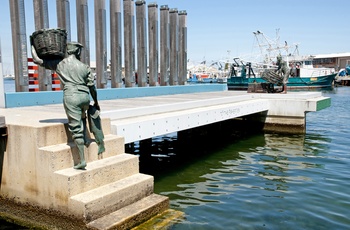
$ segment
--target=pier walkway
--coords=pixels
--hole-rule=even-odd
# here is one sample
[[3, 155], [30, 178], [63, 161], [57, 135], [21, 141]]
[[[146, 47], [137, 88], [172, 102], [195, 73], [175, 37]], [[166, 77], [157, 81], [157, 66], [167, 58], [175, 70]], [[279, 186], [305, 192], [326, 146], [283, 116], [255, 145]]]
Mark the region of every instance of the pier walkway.
[[[300, 118], [304, 121], [306, 112], [317, 111], [329, 106], [331, 99], [323, 97], [320, 92], [288, 92], [288, 94], [263, 94], [249, 93], [242, 91], [223, 91], [219, 92], [208, 92], [192, 93], [131, 98], [104, 100], [100, 100], [101, 114], [101, 118], [110, 118], [112, 133], [125, 137], [125, 143], [137, 141], [157, 136], [205, 125], [229, 119], [266, 111], [268, 115], [276, 117], [276, 115], [284, 117], [282, 120], [274, 122], [283, 123], [287, 118], [292, 119]], [[17, 108], [0, 109], [0, 114], [6, 117], [6, 124], [21, 125], [35, 124], [43, 126], [55, 123], [66, 123], [67, 119], [62, 104], [53, 104], [49, 105], [21, 107]], [[286, 125], [294, 123], [287, 122]], [[298, 122], [293, 125], [300, 125]]]
[[[135, 91], [142, 91], [142, 94], [149, 89], [133, 89], [110, 91], [99, 91], [100, 104], [106, 150], [101, 160], [97, 155], [97, 146], [95, 142], [86, 147], [85, 156], [88, 165], [85, 170], [74, 170], [73, 165], [79, 162], [78, 152], [67, 129], [67, 120], [62, 103], [18, 107], [14, 106], [0, 109], [0, 124], [7, 127], [7, 138], [2, 140], [6, 145], [0, 153], [0, 196], [20, 203], [32, 205], [46, 210], [52, 209], [64, 215], [74, 216], [79, 223], [85, 224], [93, 229], [129, 229], [168, 209], [169, 205], [169, 198], [153, 193], [153, 177], [139, 172], [138, 156], [125, 153], [125, 144], [146, 139], [165, 134], [194, 128], [234, 118], [251, 119], [262, 123], [265, 130], [299, 133], [305, 132], [307, 112], [318, 111], [330, 106], [330, 98], [323, 97], [321, 92], [288, 92], [288, 94], [264, 94], [222, 90], [190, 93], [186, 92], [169, 94], [172, 88], [157, 87], [159, 96], [147, 94], [142, 96]], [[12, 94], [12, 100], [8, 94], [6, 100], [14, 105], [25, 104], [25, 100], [40, 104], [42, 100], [59, 101], [63, 95], [58, 92], [45, 93]], [[180, 90], [194, 89], [190, 87], [179, 87]], [[159, 93], [165, 89], [168, 93]], [[122, 95], [115, 94], [122, 91]], [[37, 97], [35, 101], [31, 97]]]

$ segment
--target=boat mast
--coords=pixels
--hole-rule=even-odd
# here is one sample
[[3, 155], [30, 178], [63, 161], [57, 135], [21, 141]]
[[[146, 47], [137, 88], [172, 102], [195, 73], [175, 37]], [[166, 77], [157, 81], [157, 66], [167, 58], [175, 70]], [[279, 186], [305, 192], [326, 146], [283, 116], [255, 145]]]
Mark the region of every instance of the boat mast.
[[272, 39], [268, 37], [262, 32], [258, 30], [252, 33], [256, 36], [255, 37], [257, 42], [260, 49], [261, 54], [264, 58], [263, 62], [266, 63], [270, 63], [275, 61], [277, 56], [281, 54], [281, 50], [285, 50], [286, 54], [287, 57], [288, 55], [288, 51], [289, 47], [287, 42], [284, 43], [284, 45], [280, 45], [279, 40], [280, 38], [279, 33], [279, 29], [276, 29], [276, 38]]

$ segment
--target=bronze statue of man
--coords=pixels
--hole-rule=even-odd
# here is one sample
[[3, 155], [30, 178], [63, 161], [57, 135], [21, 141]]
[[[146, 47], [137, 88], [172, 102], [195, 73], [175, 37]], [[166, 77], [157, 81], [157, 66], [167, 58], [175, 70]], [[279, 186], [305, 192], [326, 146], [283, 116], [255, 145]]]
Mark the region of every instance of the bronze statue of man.
[[286, 61], [283, 60], [281, 55], [280, 55], [278, 56], [277, 57], [277, 63], [276, 63], [278, 67], [276, 72], [282, 76], [282, 89], [281, 93], [287, 93], [287, 84], [290, 74], [290, 70], [288, 66]]
[[[290, 74], [290, 70], [288, 66], [286, 61], [283, 60], [281, 55], [277, 55], [277, 61], [276, 66], [277, 64], [277, 69], [265, 69], [260, 77], [269, 83], [273, 84], [282, 85], [282, 89], [279, 93], [287, 93], [287, 84]], [[274, 88], [272, 92], [275, 92]]]
[[[33, 44], [31, 46], [31, 50], [34, 63], [51, 70], [55, 70], [58, 75], [63, 86], [63, 104], [68, 120], [68, 128], [79, 151], [80, 163], [74, 166], [75, 169], [85, 169], [86, 163], [84, 153], [84, 145], [89, 143], [86, 137], [86, 111], [89, 110], [90, 102], [90, 93], [94, 103], [93, 107], [98, 110], [100, 110], [97, 98], [97, 93], [94, 81], [94, 77], [89, 66], [80, 61], [80, 54], [83, 47], [80, 43], [74, 42], [71, 42], [67, 44], [66, 57], [57, 59], [43, 59], [39, 58]], [[103, 140], [102, 128], [99, 133], [93, 132], [95, 136], [96, 142], [98, 145], [98, 155], [105, 151]], [[92, 124], [93, 127], [97, 127]]]

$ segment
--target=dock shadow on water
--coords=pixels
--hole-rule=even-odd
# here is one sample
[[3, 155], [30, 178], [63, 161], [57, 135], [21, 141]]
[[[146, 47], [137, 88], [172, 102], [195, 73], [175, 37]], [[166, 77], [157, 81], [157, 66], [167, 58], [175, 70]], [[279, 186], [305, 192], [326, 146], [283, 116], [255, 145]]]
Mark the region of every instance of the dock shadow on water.
[[229, 120], [227, 121], [221, 122], [193, 129], [170, 134], [128, 144], [125, 147], [127, 153], [135, 154], [140, 157], [140, 171], [146, 174], [150, 174], [158, 178], [165, 174], [174, 170], [177, 171], [194, 163], [200, 161], [228, 145], [250, 136], [262, 133], [261, 128], [263, 127], [253, 127], [247, 123], [245, 127], [241, 121], [233, 120]]

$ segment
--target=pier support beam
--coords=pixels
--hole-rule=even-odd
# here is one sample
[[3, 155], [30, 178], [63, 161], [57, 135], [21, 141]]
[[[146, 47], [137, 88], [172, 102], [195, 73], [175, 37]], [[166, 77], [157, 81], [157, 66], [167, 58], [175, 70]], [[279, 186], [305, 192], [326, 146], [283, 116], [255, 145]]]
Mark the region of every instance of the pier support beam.
[[95, 5], [94, 3], [95, 11], [95, 28], [96, 50], [96, 82], [97, 88], [106, 88], [107, 86], [107, 50], [106, 43], [107, 45], [106, 34], [106, 15], [105, 0], [95, 0]]
[[68, 42], [71, 41], [71, 35], [70, 16], [70, 7], [69, 0], [56, 0], [56, 4], [57, 20], [57, 26], [66, 30], [67, 32], [67, 40]]
[[295, 117], [275, 116], [267, 116], [264, 123], [264, 131], [266, 132], [283, 133], [298, 134], [302, 134], [306, 133], [306, 117]]
[[149, 48], [149, 86], [157, 86], [158, 84], [158, 62], [159, 64], [158, 51], [159, 42], [158, 35], [158, 6], [156, 3], [152, 3], [148, 5], [148, 26]]
[[133, 87], [135, 84], [135, 26], [134, 5], [134, 1], [132, 0], [124, 0], [123, 4], [124, 8], [124, 56], [125, 87]]
[[[49, 28], [48, 6], [47, 0], [34, 0], [33, 3], [34, 10], [35, 24], [35, 29], [37, 32], [37, 30]], [[39, 71], [38, 69], [39, 75], [38, 79], [39, 81], [39, 91], [51, 91], [52, 89], [52, 73], [51, 71], [39, 66]]]
[[178, 51], [179, 45], [178, 36], [179, 32], [178, 23], [178, 11], [175, 7], [175, 9], [171, 9], [169, 12], [170, 18], [170, 74], [169, 81], [170, 85], [178, 85], [178, 72], [179, 74], [178, 66], [179, 68], [178, 61]]
[[77, 29], [78, 35], [78, 42], [82, 44], [84, 47], [81, 52], [81, 61], [86, 64], [90, 66], [90, 56], [89, 27], [88, 6], [87, 0], [76, 0]]
[[183, 85], [186, 83], [187, 79], [187, 15], [186, 11], [180, 11], [179, 14], [179, 63], [179, 74], [178, 79], [179, 77], [179, 85]]
[[13, 55], [14, 66], [15, 84], [15, 88], [16, 92], [29, 92], [28, 66], [27, 57], [28, 57], [27, 52], [27, 43], [26, 26], [25, 17], [24, 0], [13, 0], [9, 2], [10, 6], [11, 24], [12, 33]]
[[262, 116], [261, 118], [264, 123], [264, 131], [268, 132], [287, 133], [306, 133], [306, 115], [307, 111], [311, 111], [306, 107], [311, 103], [306, 103], [305, 100], [275, 99], [269, 99], [270, 107], [269, 112], [260, 114]]
[[146, 29], [147, 31], [146, 24], [146, 2], [143, 0], [138, 0], [140, 1], [136, 1], [136, 14], [137, 36], [137, 79], [138, 87], [143, 87], [147, 86], [147, 36]]
[[165, 86], [169, 85], [170, 58], [169, 54], [170, 50], [169, 25], [169, 7], [166, 5], [164, 5], [160, 7], [160, 84], [161, 86]]
[[122, 40], [121, 11], [121, 4], [120, 0], [110, 0], [110, 39], [111, 45], [110, 43], [111, 51], [111, 69], [110, 67], [111, 75], [111, 88], [118, 88], [122, 87]]
[[245, 126], [248, 124], [254, 124], [258, 127], [262, 127], [262, 131], [269, 133], [297, 134], [304, 134], [306, 131], [306, 117], [300, 116], [293, 116], [279, 115], [281, 116], [273, 115], [268, 115], [268, 111], [255, 114], [249, 115], [243, 117], [235, 118], [236, 124], [241, 127]]

